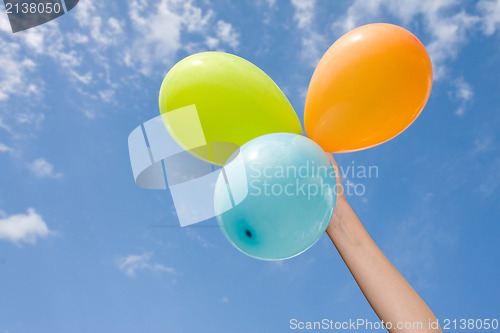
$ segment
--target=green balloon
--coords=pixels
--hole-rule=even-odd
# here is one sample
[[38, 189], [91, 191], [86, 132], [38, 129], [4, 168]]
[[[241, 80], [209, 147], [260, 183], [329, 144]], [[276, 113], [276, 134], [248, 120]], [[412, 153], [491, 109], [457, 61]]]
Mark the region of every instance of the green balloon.
[[266, 134], [282, 132], [302, 134], [301, 124], [289, 101], [273, 80], [255, 65], [237, 56], [220, 52], [204, 52], [192, 55], [180, 61], [167, 73], [160, 88], [159, 105], [164, 122], [171, 135], [182, 147], [203, 160], [222, 165], [236, 149], [252, 139]]

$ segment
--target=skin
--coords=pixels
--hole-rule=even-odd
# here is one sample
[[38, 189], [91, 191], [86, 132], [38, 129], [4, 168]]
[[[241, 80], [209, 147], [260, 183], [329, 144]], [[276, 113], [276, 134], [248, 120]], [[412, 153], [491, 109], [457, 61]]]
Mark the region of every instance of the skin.
[[[394, 328], [387, 330], [392, 333], [423, 332], [442, 332], [440, 327], [433, 329], [429, 329], [429, 321], [435, 322], [436, 318], [428, 306], [384, 255], [369, 235], [348, 203], [340, 187], [338, 188], [337, 201], [333, 216], [326, 231], [367, 300], [377, 315], [384, 323], [391, 322]], [[397, 329], [395, 324], [399, 322], [406, 323], [422, 322], [422, 328], [415, 327], [410, 329]], [[328, 154], [337, 172], [338, 166], [331, 154]], [[338, 171], [337, 176], [337, 184], [342, 184]]]

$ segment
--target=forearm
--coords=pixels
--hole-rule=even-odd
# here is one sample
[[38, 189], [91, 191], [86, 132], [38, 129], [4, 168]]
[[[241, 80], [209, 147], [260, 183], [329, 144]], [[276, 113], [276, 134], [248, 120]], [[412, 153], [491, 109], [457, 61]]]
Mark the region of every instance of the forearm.
[[[394, 327], [389, 332], [441, 332], [441, 329], [433, 330], [429, 329], [429, 321], [435, 321], [435, 317], [430, 309], [389, 261], [370, 237], [344, 197], [339, 197], [332, 221], [326, 230], [328, 234], [366, 298], [380, 319], [386, 322], [391, 322]], [[419, 329], [416, 327], [412, 329], [399, 329], [395, 327], [398, 322], [405, 323], [421, 322], [423, 326]]]

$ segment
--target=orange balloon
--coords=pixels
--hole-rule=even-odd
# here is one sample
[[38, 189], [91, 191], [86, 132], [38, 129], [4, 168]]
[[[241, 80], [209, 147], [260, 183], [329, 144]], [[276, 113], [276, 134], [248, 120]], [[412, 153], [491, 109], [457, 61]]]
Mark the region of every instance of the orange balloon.
[[337, 40], [323, 56], [313, 74], [307, 94], [304, 116], [305, 129], [308, 136], [328, 152], [350, 152], [373, 147], [389, 140], [405, 130], [418, 116], [428, 100], [432, 85], [432, 66], [428, 53], [420, 41], [411, 33], [403, 28], [391, 24], [377, 23], [359, 27], [347, 33]]

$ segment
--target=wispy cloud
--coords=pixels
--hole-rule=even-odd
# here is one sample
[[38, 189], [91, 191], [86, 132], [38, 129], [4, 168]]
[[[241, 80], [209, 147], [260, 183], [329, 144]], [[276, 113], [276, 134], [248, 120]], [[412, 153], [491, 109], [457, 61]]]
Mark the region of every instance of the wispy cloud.
[[312, 22], [313, 24], [315, 7], [316, 3], [315, 0], [292, 0], [292, 5], [294, 6], [295, 10], [294, 18], [297, 22], [299, 28], [303, 29], [307, 29], [311, 26]]
[[90, 40], [94, 42], [89, 47], [100, 49], [111, 47], [119, 43], [124, 32], [123, 30], [124, 22], [112, 16], [111, 17], [107, 11], [107, 18], [99, 14], [103, 13], [102, 8], [99, 4], [93, 1], [82, 1], [76, 8], [74, 16], [82, 29], [90, 33], [84, 35], [78, 34], [75, 42], [86, 43]]
[[[70, 81], [76, 82], [76, 76], [81, 75], [76, 71], [82, 60], [74, 50], [67, 48], [64, 35], [56, 22], [51, 22], [23, 32], [18, 34], [11, 34], [6, 15], [0, 15], [0, 30], [4, 32], [0, 36], [0, 61], [2, 65], [0, 69], [0, 101], [2, 105], [0, 112], [4, 129], [8, 128], [11, 136], [20, 136], [21, 131], [15, 124], [37, 127], [45, 116], [37, 107], [38, 112], [29, 111], [29, 105], [43, 101], [46, 83], [40, 72], [42, 64], [41, 57], [52, 61], [67, 74]], [[25, 98], [30, 97], [23, 102], [25, 109], [17, 109], [13, 113], [11, 98]]]
[[216, 30], [215, 28], [216, 35], [219, 41], [228, 45], [233, 49], [237, 49], [239, 45], [239, 39], [240, 35], [235, 30], [233, 26], [229, 23], [222, 20], [218, 20], [220, 21], [217, 21]]
[[[443, 251], [448, 252], [452, 252], [456, 251], [458, 240], [457, 235], [443, 227], [444, 223], [437, 223], [437, 212], [433, 210], [434, 215], [427, 213], [422, 215], [414, 214], [409, 214], [405, 219], [398, 221], [394, 229], [389, 233], [390, 235], [380, 244], [383, 244], [382, 248], [396, 268], [413, 284], [420, 289], [436, 286], [433, 282], [433, 275], [439, 263], [435, 258], [435, 253]], [[428, 192], [421, 201], [428, 211], [430, 211], [429, 199], [433, 194]], [[424, 211], [419, 209], [419, 212]]]
[[[3, 66], [0, 66], [0, 102], [8, 100], [12, 95], [27, 96], [35, 93], [34, 89], [26, 89], [35, 83], [30, 77], [30, 75], [36, 67], [34, 60], [29, 56], [22, 54], [20, 45], [16, 43], [10, 42], [0, 38], [0, 48], [2, 51], [0, 54], [0, 62]], [[7, 15], [0, 15], [0, 22], [2, 17]]]
[[487, 137], [478, 138], [474, 140], [474, 148], [472, 152], [474, 154], [486, 152], [488, 152], [495, 148], [493, 140], [491, 136], [487, 136]]
[[8, 216], [5, 212], [0, 210], [0, 239], [10, 241], [17, 245], [24, 243], [35, 244], [38, 238], [43, 238], [55, 233], [49, 229], [42, 216], [36, 213], [35, 209], [29, 208], [26, 214], [17, 214]]
[[327, 44], [325, 36], [317, 31], [314, 25], [315, 19], [316, 4], [315, 0], [292, 0], [292, 4], [295, 10], [294, 19], [301, 34], [301, 40], [302, 48], [301, 55], [311, 66], [315, 67], [319, 61], [324, 50], [326, 50]]
[[0, 117], [0, 129], [4, 130], [10, 133], [11, 131], [11, 130], [10, 126], [6, 125], [4, 122], [2, 117]]
[[483, 30], [486, 35], [491, 35], [496, 32], [496, 31], [500, 26], [500, 0], [482, 0], [477, 4], [478, 9], [482, 15], [482, 21], [481, 19]]
[[124, 272], [127, 276], [131, 277], [135, 277], [138, 272], [146, 270], [148, 271], [155, 272], [172, 274], [177, 273], [175, 269], [152, 261], [152, 256], [153, 256], [151, 252], [147, 252], [142, 254], [136, 255], [131, 255], [118, 259], [118, 265], [119, 269]]
[[[235, 50], [239, 45], [240, 35], [231, 23], [216, 18], [213, 9], [199, 7], [194, 0], [161, 0], [155, 1], [133, 0], [128, 3], [128, 15], [119, 19], [113, 14], [120, 12], [113, 4], [89, 1], [80, 2], [73, 14], [67, 18], [75, 21], [73, 27], [62, 31], [56, 20], [15, 35], [11, 34], [9, 24], [6, 15], [0, 15], [0, 31], [8, 33], [0, 35], [0, 47], [3, 51], [0, 55], [0, 102], [5, 101], [14, 96], [26, 96], [37, 95], [43, 99], [45, 80], [39, 73], [43, 60], [49, 59], [61, 69], [61, 73], [74, 85], [73, 89], [81, 95], [83, 102], [80, 109], [89, 119], [96, 118], [96, 111], [90, 112], [99, 103], [113, 103], [115, 92], [119, 86], [136, 80], [122, 81], [116, 79], [125, 76], [152, 75], [161, 77], [174, 62], [179, 51], [183, 50], [191, 54], [209, 48], [220, 50], [229, 49]], [[159, 71], [152, 68], [164, 68]]]
[[38, 158], [28, 165], [28, 167], [32, 174], [39, 178], [60, 178], [64, 175], [60, 172], [56, 172], [53, 165], [44, 159], [42, 158]]
[[22, 112], [17, 112], [14, 117], [15, 121], [19, 124], [38, 126], [42, 123], [46, 116], [42, 113], [37, 113], [30, 111], [24, 112], [20, 111]]
[[12, 150], [13, 149], [0, 142], [0, 153], [2, 153], [11, 152]]
[[465, 115], [466, 111], [466, 107], [468, 103], [473, 99], [474, 94], [472, 86], [465, 81], [462, 76], [454, 81], [455, 90], [452, 95], [453, 98], [459, 101], [460, 105], [456, 111], [455, 114], [460, 117]]
[[211, 243], [203, 237], [200, 233], [195, 230], [191, 228], [187, 228], [186, 232], [189, 237], [197, 242], [202, 246], [205, 248], [213, 248], [216, 246], [215, 245]]
[[496, 193], [500, 186], [500, 158], [496, 158], [487, 168], [482, 180], [480, 180], [480, 184], [478, 189], [481, 194], [485, 197], [489, 197]]
[[[156, 65], [170, 66], [179, 50], [186, 50], [192, 53], [208, 47], [220, 49], [223, 43], [233, 49], [237, 48], [239, 44], [239, 35], [231, 24], [221, 20], [215, 21], [215, 15], [212, 9], [205, 10], [195, 5], [194, 1], [162, 0], [153, 4], [144, 0], [132, 0], [129, 5], [129, 15], [135, 35], [130, 48], [125, 50], [125, 64], [136, 68], [144, 75], [152, 75], [152, 68]], [[198, 43], [194, 42], [182, 43], [181, 36], [183, 32], [201, 37], [204, 42]]]

